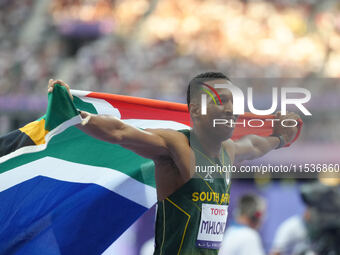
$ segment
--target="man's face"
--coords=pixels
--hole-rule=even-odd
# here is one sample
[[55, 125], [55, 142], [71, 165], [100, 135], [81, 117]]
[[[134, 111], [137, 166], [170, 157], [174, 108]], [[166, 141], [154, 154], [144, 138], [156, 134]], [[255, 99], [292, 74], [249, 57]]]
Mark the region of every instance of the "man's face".
[[[203, 82], [216, 90], [217, 95], [207, 87], [203, 86], [201, 90], [202, 92], [197, 94], [195, 100], [200, 108], [202, 104], [202, 94], [207, 94], [207, 108], [206, 115], [202, 115], [201, 108], [198, 110], [199, 114], [195, 114], [196, 122], [203, 126], [208, 132], [214, 132], [214, 134], [228, 138], [231, 136], [233, 129], [229, 124], [230, 120], [236, 122], [237, 116], [233, 115], [233, 102], [232, 93], [228, 89], [224, 88], [214, 88], [214, 84], [223, 84], [230, 83], [230, 81], [223, 79], [220, 79]], [[218, 124], [214, 126], [214, 119], [221, 119], [229, 121], [227, 125]], [[210, 91], [210, 95], [205, 92], [203, 88]]]

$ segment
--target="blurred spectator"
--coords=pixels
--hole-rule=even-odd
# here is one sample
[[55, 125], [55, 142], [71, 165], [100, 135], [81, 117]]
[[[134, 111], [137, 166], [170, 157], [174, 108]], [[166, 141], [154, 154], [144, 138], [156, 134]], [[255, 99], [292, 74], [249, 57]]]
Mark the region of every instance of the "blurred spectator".
[[[247, 1], [235, 0], [223, 2], [217, 0], [205, 1], [196, 0], [180, 1], [169, 0], [159, 1], [136, 0], [64, 1], [52, 1], [48, 10], [44, 14], [53, 17], [47, 20], [44, 30], [36, 45], [26, 45], [19, 38], [29, 20], [37, 2], [30, 0], [21, 1], [17, 0], [10, 1], [2, 0], [0, 12], [0, 94], [18, 93], [43, 94], [42, 89], [50, 77], [67, 72], [70, 77], [60, 77], [68, 81], [77, 81], [73, 87], [101, 91], [138, 94], [142, 96], [173, 100], [185, 102], [181, 95], [185, 81], [195, 73], [209, 69], [227, 70], [235, 77], [302, 77], [311, 73], [336, 77], [340, 76], [338, 64], [340, 57], [340, 6], [333, 1], [328, 0], [326, 5], [314, 0], [295, 1], [291, 0], [262, 1]], [[72, 51], [75, 55], [75, 61], [67, 61], [68, 41], [80, 41], [83, 33], [94, 33], [92, 24], [98, 24], [99, 35], [113, 34], [113, 39], [103, 38], [94, 43], [78, 43]], [[79, 21], [88, 24], [88, 30], [79, 25]], [[159, 91], [153, 90], [156, 85]]]
[[261, 241], [259, 233], [257, 231], [260, 226], [261, 226], [265, 209], [265, 204], [264, 200], [260, 197], [256, 195], [249, 194], [247, 195], [243, 195], [239, 200], [236, 211], [236, 221], [233, 223], [231, 225], [226, 231], [222, 246], [219, 252], [219, 255], [265, 255], [264, 250]]
[[340, 238], [340, 221], [339, 217], [340, 213], [340, 186], [337, 181], [334, 186], [329, 186], [316, 181], [315, 183], [307, 184], [301, 186], [301, 192], [302, 198], [307, 207], [306, 211], [303, 217], [297, 216], [293, 216], [282, 223], [279, 227], [275, 236], [274, 242], [271, 254], [276, 255], [335, 255], [340, 254], [340, 246], [339, 242]]
[[307, 231], [306, 229], [305, 220], [308, 216], [308, 210], [306, 210], [304, 217], [297, 215], [293, 216], [282, 222], [277, 231], [274, 239], [272, 251], [272, 255], [288, 255], [297, 254], [297, 251], [305, 249], [308, 245]]

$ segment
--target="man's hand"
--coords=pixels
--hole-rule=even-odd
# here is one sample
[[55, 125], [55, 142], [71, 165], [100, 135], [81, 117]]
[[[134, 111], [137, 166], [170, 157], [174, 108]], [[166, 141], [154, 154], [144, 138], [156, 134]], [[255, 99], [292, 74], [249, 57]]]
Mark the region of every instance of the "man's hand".
[[[48, 93], [52, 92], [54, 88], [55, 85], [58, 84], [66, 88], [71, 99], [73, 102], [73, 97], [70, 91], [70, 86], [61, 80], [55, 80], [51, 79], [49, 80], [48, 89]], [[82, 126], [86, 125], [89, 121], [92, 115], [93, 114], [87, 113], [89, 112], [80, 111], [80, 114], [83, 119], [83, 120], [81, 124]]]
[[70, 87], [66, 83], [61, 80], [55, 80], [51, 79], [49, 80], [48, 89], [48, 93], [52, 92], [54, 88], [55, 85], [58, 84], [66, 88], [71, 99], [73, 102], [73, 97], [70, 91]]
[[[274, 124], [273, 131], [273, 135], [277, 136], [281, 136], [284, 140], [285, 144], [286, 144], [292, 141], [296, 135], [298, 130], [298, 126], [294, 127], [289, 126], [293, 126], [300, 117], [298, 114], [292, 112], [288, 112], [287, 115], [281, 115], [281, 112], [277, 112], [275, 118], [275, 119], [279, 119], [279, 121], [275, 121]], [[283, 121], [285, 126], [281, 125], [282, 121], [286, 119], [291, 119], [291, 120]], [[287, 126], [289, 127], [284, 127]]]

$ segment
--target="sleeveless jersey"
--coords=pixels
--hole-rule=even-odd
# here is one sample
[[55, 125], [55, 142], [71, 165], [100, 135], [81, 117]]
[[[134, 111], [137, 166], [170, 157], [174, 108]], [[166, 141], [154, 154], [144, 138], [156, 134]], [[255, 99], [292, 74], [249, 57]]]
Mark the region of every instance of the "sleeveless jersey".
[[[226, 178], [227, 172], [218, 173], [220, 178], [210, 178], [206, 172], [202, 172], [195, 171], [194, 179], [192, 178], [167, 198], [157, 203], [157, 210], [155, 234], [155, 250], [154, 255], [174, 255], [178, 254], [185, 255], [217, 255], [220, 247], [226, 225], [227, 207], [229, 203], [230, 189], [230, 177]], [[218, 164], [220, 166], [227, 166], [231, 163], [228, 154], [221, 148], [220, 159], [212, 159], [205, 155], [201, 146], [193, 133], [188, 130], [180, 130], [188, 139], [192, 150], [194, 151], [196, 160], [196, 166], [210, 166]]]

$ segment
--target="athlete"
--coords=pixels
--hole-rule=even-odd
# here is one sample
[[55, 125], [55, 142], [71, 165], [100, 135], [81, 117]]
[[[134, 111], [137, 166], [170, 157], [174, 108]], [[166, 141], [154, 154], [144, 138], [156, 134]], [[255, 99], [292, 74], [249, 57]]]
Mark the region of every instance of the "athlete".
[[[233, 101], [231, 92], [227, 89], [216, 89], [222, 104], [214, 104], [214, 98], [207, 97], [207, 115], [201, 115], [201, 95], [203, 86], [214, 86], [214, 84], [231, 83], [230, 79], [222, 73], [209, 72], [200, 74], [190, 81], [187, 92], [187, 101], [192, 123], [192, 130], [150, 129], [142, 130], [129, 125], [112, 116], [96, 115], [81, 111], [81, 115], [85, 122], [77, 127], [89, 135], [101, 140], [120, 145], [146, 158], [153, 159], [155, 166], [155, 174], [157, 193], [157, 214], [155, 230], [155, 249], [154, 254], [172, 255], [176, 254], [189, 255], [201, 254], [206, 255], [217, 255], [224, 234], [230, 190], [230, 176], [223, 172], [213, 176], [209, 172], [197, 171], [197, 166], [227, 166], [235, 163], [260, 157], [272, 150], [281, 147], [292, 140], [297, 131], [296, 127], [287, 128], [275, 123], [273, 135], [268, 137], [263, 137], [255, 135], [248, 135], [237, 141], [230, 140], [233, 130], [233, 125], [212, 127], [212, 122], [215, 118], [234, 120], [238, 117], [233, 115]], [[66, 87], [72, 99], [69, 86], [61, 80], [49, 80], [48, 92], [53, 91], [54, 84], [59, 84]], [[279, 119], [298, 119], [297, 115], [292, 112], [285, 116], [277, 115]]]

